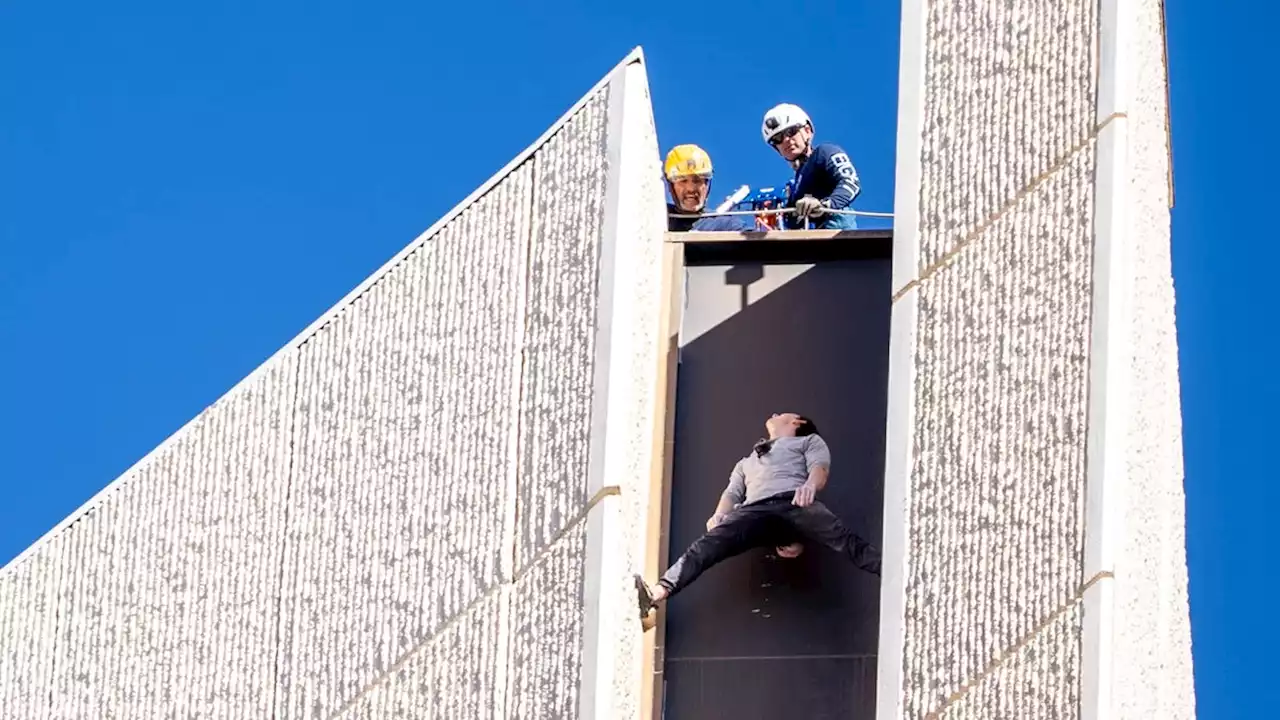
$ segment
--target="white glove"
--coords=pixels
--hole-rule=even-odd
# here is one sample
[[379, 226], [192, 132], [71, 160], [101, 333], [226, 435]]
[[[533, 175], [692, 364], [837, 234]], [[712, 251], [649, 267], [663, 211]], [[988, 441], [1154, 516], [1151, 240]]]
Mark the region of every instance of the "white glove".
[[826, 206], [819, 200], [811, 196], [806, 196], [799, 199], [796, 204], [796, 211], [798, 216], [802, 218], [806, 218], [819, 216], [826, 212]]

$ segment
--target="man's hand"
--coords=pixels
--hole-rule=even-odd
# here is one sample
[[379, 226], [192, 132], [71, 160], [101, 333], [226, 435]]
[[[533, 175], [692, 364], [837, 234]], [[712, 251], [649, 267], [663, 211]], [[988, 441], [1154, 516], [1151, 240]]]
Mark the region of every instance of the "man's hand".
[[803, 551], [803, 545], [798, 542], [787, 545], [775, 547], [775, 551], [779, 557], [788, 558], [794, 558], [799, 556]]
[[816, 495], [816, 489], [811, 482], [806, 482], [799, 488], [795, 492], [793, 499], [793, 504], [800, 507], [806, 507], [812, 504]]
[[718, 525], [723, 521], [725, 514], [716, 512], [706, 521], [706, 528], [708, 532]]
[[799, 199], [796, 203], [796, 211], [798, 216], [802, 218], [806, 218], [819, 216], [826, 212], [826, 208], [820, 200], [812, 196], [807, 195]]

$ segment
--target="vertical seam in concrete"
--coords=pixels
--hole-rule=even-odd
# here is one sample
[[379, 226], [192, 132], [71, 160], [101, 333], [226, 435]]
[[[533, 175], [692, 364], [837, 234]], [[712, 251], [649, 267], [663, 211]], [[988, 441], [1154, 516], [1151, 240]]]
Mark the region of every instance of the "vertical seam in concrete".
[[[907, 292], [891, 305], [883, 512], [883, 573], [881, 578], [875, 718], [879, 720], [895, 720], [901, 716], [905, 669], [905, 618], [909, 488], [911, 475], [914, 420], [914, 350], [916, 334], [918, 292]], [[921, 153], [924, 111], [925, 47], [927, 16], [924, 0], [905, 0], [901, 5], [901, 23], [895, 193], [892, 287], [904, 287], [917, 275], [919, 258], [919, 224], [921, 193]]]
[[281, 532], [282, 539], [275, 591], [276, 595], [275, 610], [275, 640], [273, 645], [271, 705], [272, 717], [279, 717], [279, 696], [281, 688], [280, 665], [280, 655], [283, 650], [283, 617], [284, 576], [290, 550], [289, 542], [291, 498], [297, 449], [296, 437], [298, 416], [301, 410], [300, 395], [302, 356], [301, 348], [306, 347], [304, 343], [294, 355], [293, 377], [289, 391], [289, 399], [285, 405], [289, 410], [288, 460], [285, 477], [285, 486]]
[[522, 422], [525, 398], [524, 373], [528, 356], [528, 334], [529, 330], [528, 301], [532, 279], [532, 247], [538, 226], [538, 214], [534, 209], [537, 190], [537, 157], [530, 158], [529, 186], [523, 255], [519, 262], [522, 275], [519, 294], [516, 303], [520, 329], [517, 343], [519, 358], [513, 371], [513, 410], [515, 418], [508, 443], [511, 463], [507, 480], [507, 506], [504, 515], [504, 540], [500, 560], [500, 576], [504, 582], [513, 579], [516, 571], [518, 535], [519, 531], [519, 481], [522, 465]]
[[[1128, 278], [1131, 274], [1126, 239], [1127, 203], [1127, 142], [1130, 51], [1131, 0], [1099, 0], [1096, 119], [1101, 123], [1095, 152], [1093, 274], [1088, 385], [1088, 428], [1086, 438], [1086, 500], [1083, 578], [1102, 575], [1103, 579], [1085, 591], [1081, 638], [1080, 715], [1083, 720], [1096, 720], [1110, 716], [1112, 705], [1113, 657], [1116, 555], [1120, 551], [1124, 484], [1127, 479], [1126, 455], [1130, 359]], [[1113, 117], [1118, 122], [1103, 122]]]
[[595, 289], [594, 348], [587, 496], [591, 495], [603, 486], [604, 457], [608, 430], [606, 420], [608, 404], [612, 344], [615, 265], [617, 258], [619, 207], [622, 201], [622, 146], [625, 82], [625, 69], [608, 83], [608, 104], [606, 113], [605, 148], [606, 174], [605, 200], [601, 213], [601, 233], [597, 259], [598, 266]]
[[505, 500], [503, 538], [499, 561], [499, 583], [508, 587], [500, 587], [496, 675], [494, 685], [494, 704], [499, 713], [496, 717], [509, 717], [511, 636], [511, 587], [515, 584], [519, 525], [519, 481], [523, 461], [521, 436], [525, 397], [524, 374], [528, 356], [528, 334], [529, 330], [528, 301], [532, 279], [532, 248], [538, 225], [538, 215], [535, 211], [538, 159], [536, 154], [529, 159], [529, 181], [524, 210], [526, 214], [521, 255], [517, 262], [522, 274], [515, 312], [520, 328], [517, 340], [518, 359], [512, 371], [512, 383], [514, 420], [508, 447], [510, 465]]
[[63, 547], [57, 565], [57, 576], [54, 584], [55, 594], [53, 599], [54, 609], [53, 638], [48, 668], [48, 705], [46, 718], [54, 718], [55, 698], [55, 688], [59, 642], [62, 621], [61, 598], [63, 581], [67, 564], [67, 543], [63, 543]]

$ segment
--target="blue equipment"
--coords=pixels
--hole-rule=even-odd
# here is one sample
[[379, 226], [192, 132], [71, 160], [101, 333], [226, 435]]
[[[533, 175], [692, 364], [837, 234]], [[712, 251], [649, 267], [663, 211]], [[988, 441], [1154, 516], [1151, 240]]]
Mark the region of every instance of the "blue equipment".
[[[732, 209], [736, 211], [754, 211], [758, 212], [779, 209], [785, 205], [791, 191], [792, 181], [788, 181], [781, 190], [773, 187], [763, 187], [750, 192], [747, 196], [733, 205]], [[758, 228], [775, 230], [781, 227], [781, 214], [777, 213], [757, 214], [755, 219]]]

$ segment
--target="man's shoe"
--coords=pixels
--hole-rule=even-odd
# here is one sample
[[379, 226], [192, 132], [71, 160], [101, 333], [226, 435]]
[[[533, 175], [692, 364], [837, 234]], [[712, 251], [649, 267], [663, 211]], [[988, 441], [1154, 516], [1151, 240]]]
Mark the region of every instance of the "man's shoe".
[[635, 574], [633, 576], [637, 594], [639, 616], [642, 622], [646, 620], [653, 609], [655, 605], [652, 595], [647, 585], [641, 575]]

